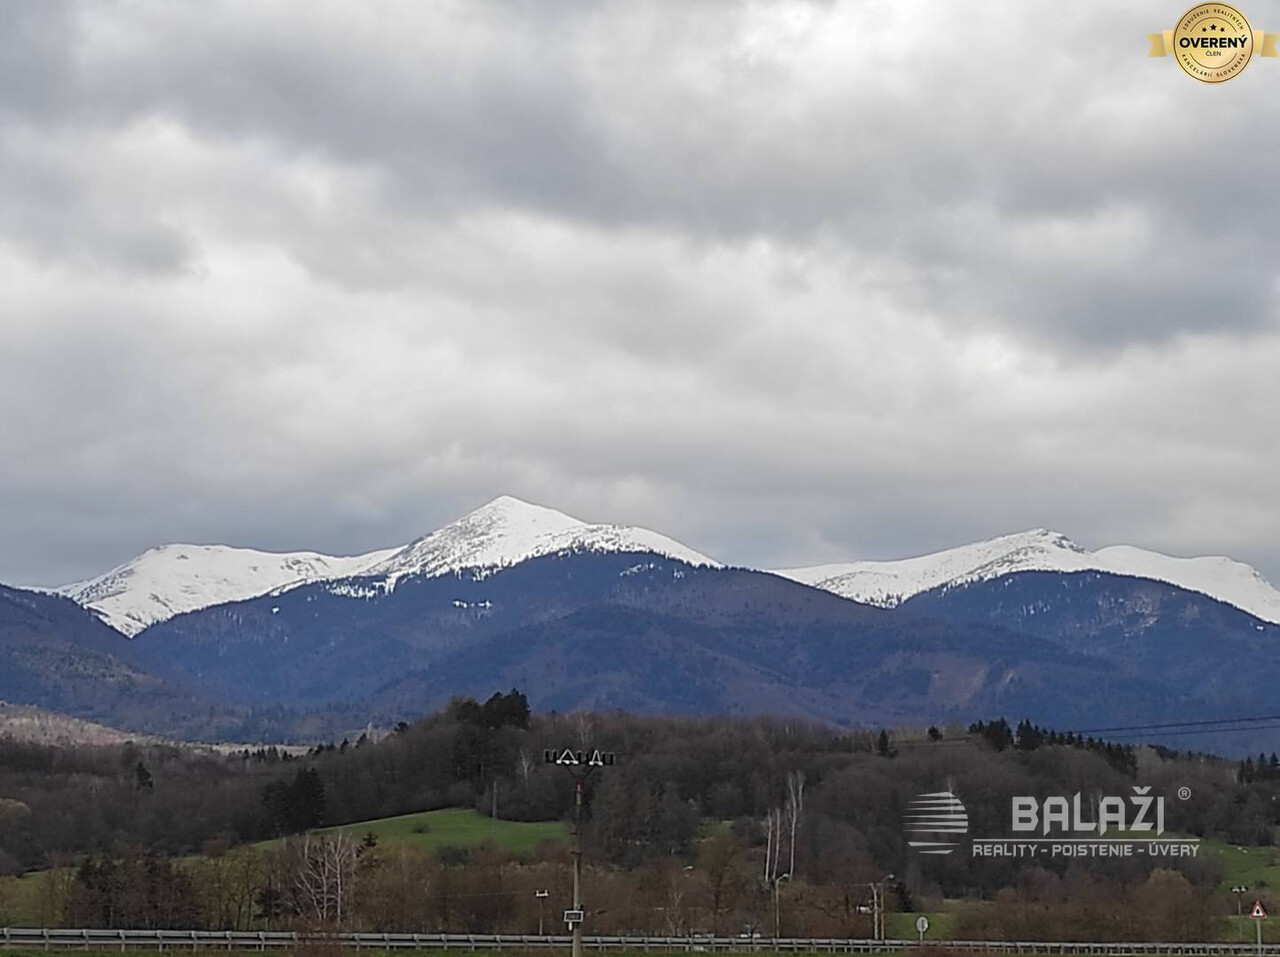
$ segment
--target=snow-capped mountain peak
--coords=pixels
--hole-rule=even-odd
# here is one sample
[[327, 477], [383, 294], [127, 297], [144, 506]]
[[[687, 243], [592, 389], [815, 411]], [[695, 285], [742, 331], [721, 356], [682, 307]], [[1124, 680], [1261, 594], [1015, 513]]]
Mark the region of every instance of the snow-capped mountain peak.
[[856, 600], [885, 607], [893, 607], [916, 594], [945, 584], [988, 579], [1018, 571], [1035, 570], [1074, 571], [1084, 566], [1085, 550], [1063, 534], [1047, 529], [1034, 529], [914, 558], [885, 561], [863, 561], [778, 570], [776, 574]]
[[1176, 558], [1132, 546], [1112, 546], [1090, 552], [1060, 533], [1045, 529], [1035, 529], [914, 558], [889, 561], [863, 561], [779, 570], [775, 573], [862, 602], [892, 607], [915, 595], [940, 586], [982, 581], [1021, 571], [1098, 571], [1165, 582], [1229, 603], [1265, 621], [1280, 623], [1280, 592], [1251, 566], [1222, 557]]
[[[336, 557], [314, 552], [273, 553], [221, 545], [172, 544], [154, 548], [98, 577], [52, 590], [100, 613], [106, 622], [129, 636], [177, 614], [285, 590], [310, 582], [329, 581], [337, 594], [364, 594], [393, 589], [406, 575], [437, 576], [472, 569], [492, 571], [541, 556], [577, 552], [651, 552], [691, 564], [718, 567], [720, 563], [657, 532], [638, 527], [588, 523], [556, 510], [504, 495], [457, 520], [406, 545], [350, 557]], [[775, 573], [858, 601], [889, 607], [936, 587], [991, 579], [1022, 571], [1098, 571], [1165, 582], [1229, 603], [1265, 621], [1280, 623], [1280, 593], [1250, 566], [1224, 557], [1177, 558], [1123, 544], [1090, 552], [1059, 532], [1038, 528], [913, 558], [887, 561], [861, 561], [781, 570]]]
[[387, 559], [367, 569], [365, 575], [384, 578], [390, 586], [405, 575], [438, 575], [469, 568], [505, 567], [543, 555], [572, 551], [633, 551], [654, 552], [696, 565], [719, 565], [713, 560], [659, 533], [636, 527], [585, 523], [561, 512], [504, 495], [461, 518], [394, 552]]
[[665, 536], [643, 528], [589, 524], [555, 510], [503, 495], [469, 514], [409, 544], [351, 557], [336, 557], [313, 552], [272, 553], [223, 545], [170, 544], [156, 547], [97, 577], [50, 590], [97, 612], [110, 625], [130, 636], [181, 613], [278, 592], [306, 583], [359, 577], [381, 579], [388, 589], [406, 575], [441, 575], [469, 568], [506, 567], [534, 557], [568, 551], [653, 552], [696, 565], [719, 565], [713, 560]]
[[390, 550], [351, 557], [335, 557], [312, 552], [274, 553], [222, 545], [199, 545], [174, 543], [155, 547], [99, 576], [51, 590], [98, 612], [107, 623], [131, 637], [150, 625], [185, 612], [263, 594], [288, 585], [357, 574], [388, 555]]

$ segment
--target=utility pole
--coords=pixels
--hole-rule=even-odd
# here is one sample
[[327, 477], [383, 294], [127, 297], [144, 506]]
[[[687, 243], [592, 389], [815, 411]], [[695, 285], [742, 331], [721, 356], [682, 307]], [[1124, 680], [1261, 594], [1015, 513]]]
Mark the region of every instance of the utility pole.
[[584, 779], [575, 775], [573, 833], [574, 838], [573, 861], [573, 895], [572, 910], [580, 916], [572, 925], [572, 957], [582, 957], [582, 909], [581, 886], [582, 844], [581, 813], [584, 789]]
[[496, 842], [496, 824], [498, 817], [498, 782], [496, 776], [492, 783], [492, 797], [490, 823], [490, 838]]
[[565, 912], [564, 918], [572, 933], [572, 957], [582, 957], [582, 927], [585, 915], [581, 893], [582, 861], [582, 837], [581, 816], [586, 782], [596, 769], [614, 765], [616, 758], [613, 752], [562, 749], [544, 751], [544, 761], [565, 767], [572, 775], [574, 782], [574, 810], [572, 822], [573, 896], [572, 909]]

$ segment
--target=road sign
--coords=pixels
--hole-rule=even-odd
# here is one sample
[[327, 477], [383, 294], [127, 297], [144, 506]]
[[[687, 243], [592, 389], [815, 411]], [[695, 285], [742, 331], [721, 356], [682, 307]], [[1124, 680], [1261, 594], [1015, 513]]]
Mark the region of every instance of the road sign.
[[915, 924], [920, 939], [922, 939], [929, 927], [929, 921], [927, 917], [923, 915], [917, 917]]
[[1267, 913], [1260, 900], [1255, 900], [1251, 909], [1250, 917], [1255, 921], [1256, 940], [1257, 954], [1261, 957], [1262, 951], [1262, 920], [1267, 919]]
[[583, 922], [584, 915], [584, 911], [580, 909], [572, 909], [564, 911], [564, 921], [570, 925], [578, 924]]

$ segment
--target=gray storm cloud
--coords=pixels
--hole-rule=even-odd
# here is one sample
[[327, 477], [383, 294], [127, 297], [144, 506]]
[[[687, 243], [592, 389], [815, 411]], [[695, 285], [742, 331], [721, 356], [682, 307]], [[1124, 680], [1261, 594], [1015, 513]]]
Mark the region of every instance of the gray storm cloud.
[[1275, 412], [1280, 402], [1273, 160], [1280, 135], [1266, 120], [1277, 62], [1259, 60], [1229, 85], [1205, 87], [1146, 54], [1145, 34], [1170, 26], [1179, 9], [1005, 1], [975, 9], [920, 3], [605, 4], [407, 3], [9, 3], [0, 35], [0, 281], [4, 287], [0, 581], [47, 584], [95, 573], [158, 541], [189, 540], [348, 553], [406, 540], [504, 491], [593, 519], [650, 525], [730, 562], [777, 565], [851, 557], [895, 557], [1031, 526], [1053, 526], [1092, 546], [1128, 541], [1180, 554], [1229, 552], [1280, 579]]

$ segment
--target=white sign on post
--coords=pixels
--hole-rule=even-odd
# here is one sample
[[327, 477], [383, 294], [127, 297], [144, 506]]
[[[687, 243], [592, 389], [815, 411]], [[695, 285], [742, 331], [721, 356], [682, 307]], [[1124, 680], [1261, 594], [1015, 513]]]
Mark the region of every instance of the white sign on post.
[[922, 940], [924, 935], [929, 927], [929, 921], [927, 917], [921, 914], [916, 920], [915, 925], [920, 939]]

